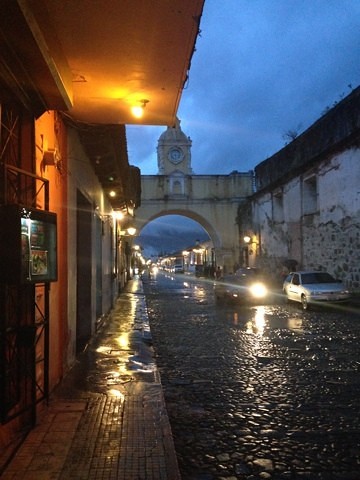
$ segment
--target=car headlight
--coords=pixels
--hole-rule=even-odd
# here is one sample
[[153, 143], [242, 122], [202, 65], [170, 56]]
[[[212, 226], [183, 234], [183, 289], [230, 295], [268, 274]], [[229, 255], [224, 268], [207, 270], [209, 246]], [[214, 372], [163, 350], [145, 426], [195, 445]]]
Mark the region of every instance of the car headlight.
[[264, 284], [260, 283], [255, 283], [249, 287], [249, 290], [251, 294], [254, 298], [262, 298], [266, 296], [268, 292], [268, 290], [266, 286]]

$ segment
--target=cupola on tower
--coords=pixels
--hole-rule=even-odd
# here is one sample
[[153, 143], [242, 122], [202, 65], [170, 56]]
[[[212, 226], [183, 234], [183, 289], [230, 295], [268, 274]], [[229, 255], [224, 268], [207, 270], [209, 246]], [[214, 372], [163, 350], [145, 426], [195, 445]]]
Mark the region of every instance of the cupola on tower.
[[179, 119], [176, 119], [176, 124], [172, 127], [168, 127], [166, 131], [161, 134], [158, 141], [157, 153], [158, 163], [158, 175], [170, 175], [176, 172], [183, 175], [187, 175], [192, 174], [191, 161], [191, 148], [192, 142], [190, 138], [185, 135], [181, 129]]

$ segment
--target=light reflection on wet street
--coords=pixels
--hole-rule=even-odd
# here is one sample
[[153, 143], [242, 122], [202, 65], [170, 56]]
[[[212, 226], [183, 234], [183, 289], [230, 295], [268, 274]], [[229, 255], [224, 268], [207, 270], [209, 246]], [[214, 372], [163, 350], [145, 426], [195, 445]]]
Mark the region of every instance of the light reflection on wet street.
[[58, 394], [69, 398], [91, 393], [102, 394], [123, 398], [128, 384], [139, 380], [153, 383], [157, 374], [154, 358], [150, 328], [147, 322], [147, 316], [143, 314], [146, 309], [143, 296], [129, 291], [118, 298], [116, 306], [110, 317], [106, 319], [106, 323], [92, 339], [80, 356], [77, 363], [64, 379], [58, 390]]
[[216, 304], [213, 292], [213, 282], [182, 275], [175, 276], [159, 274], [156, 278], [145, 279], [144, 284], [157, 363], [160, 371], [183, 480], [244, 479], [360, 479], [360, 371], [359, 366], [360, 314], [358, 309], [338, 308], [303, 312], [298, 306], [285, 304], [282, 299], [268, 305], [248, 306]]

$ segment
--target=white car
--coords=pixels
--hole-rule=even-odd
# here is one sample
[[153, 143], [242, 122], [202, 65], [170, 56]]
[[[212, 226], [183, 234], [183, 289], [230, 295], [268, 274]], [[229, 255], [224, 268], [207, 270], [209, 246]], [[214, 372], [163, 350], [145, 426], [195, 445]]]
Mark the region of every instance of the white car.
[[308, 309], [309, 305], [320, 302], [343, 302], [349, 300], [350, 296], [349, 292], [341, 281], [337, 280], [328, 273], [319, 271], [299, 271], [290, 273], [286, 278], [283, 284], [283, 291], [287, 298], [289, 300], [301, 303], [304, 310]]

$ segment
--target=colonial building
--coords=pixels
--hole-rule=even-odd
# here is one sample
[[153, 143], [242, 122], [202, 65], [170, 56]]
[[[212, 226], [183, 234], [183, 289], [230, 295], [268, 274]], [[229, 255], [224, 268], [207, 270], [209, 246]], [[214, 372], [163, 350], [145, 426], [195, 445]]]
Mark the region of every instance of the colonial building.
[[[72, 364], [105, 315], [109, 312], [130, 271], [131, 239], [129, 230], [134, 212], [140, 203], [141, 186], [139, 169], [128, 164], [125, 125], [132, 123], [152, 125], [173, 125], [183, 86], [187, 78], [203, 8], [203, 0], [155, 2], [109, 0], [101, 4], [84, 0], [61, 2], [54, 0], [3, 0], [0, 7], [0, 350], [0, 477], [4, 465], [22, 437], [35, 423], [38, 410]], [[141, 119], [132, 115], [132, 107], [144, 115]]]
[[261, 264], [268, 268], [270, 272], [280, 274], [282, 270], [297, 268], [327, 270], [336, 277], [345, 281], [350, 288], [356, 290], [360, 289], [360, 88], [356, 88], [352, 93], [330, 110], [302, 134], [276, 154], [256, 166], [255, 171], [257, 191], [249, 200], [247, 208], [239, 210], [239, 224], [242, 238], [246, 237], [247, 242], [243, 242], [243, 248], [250, 264]]

